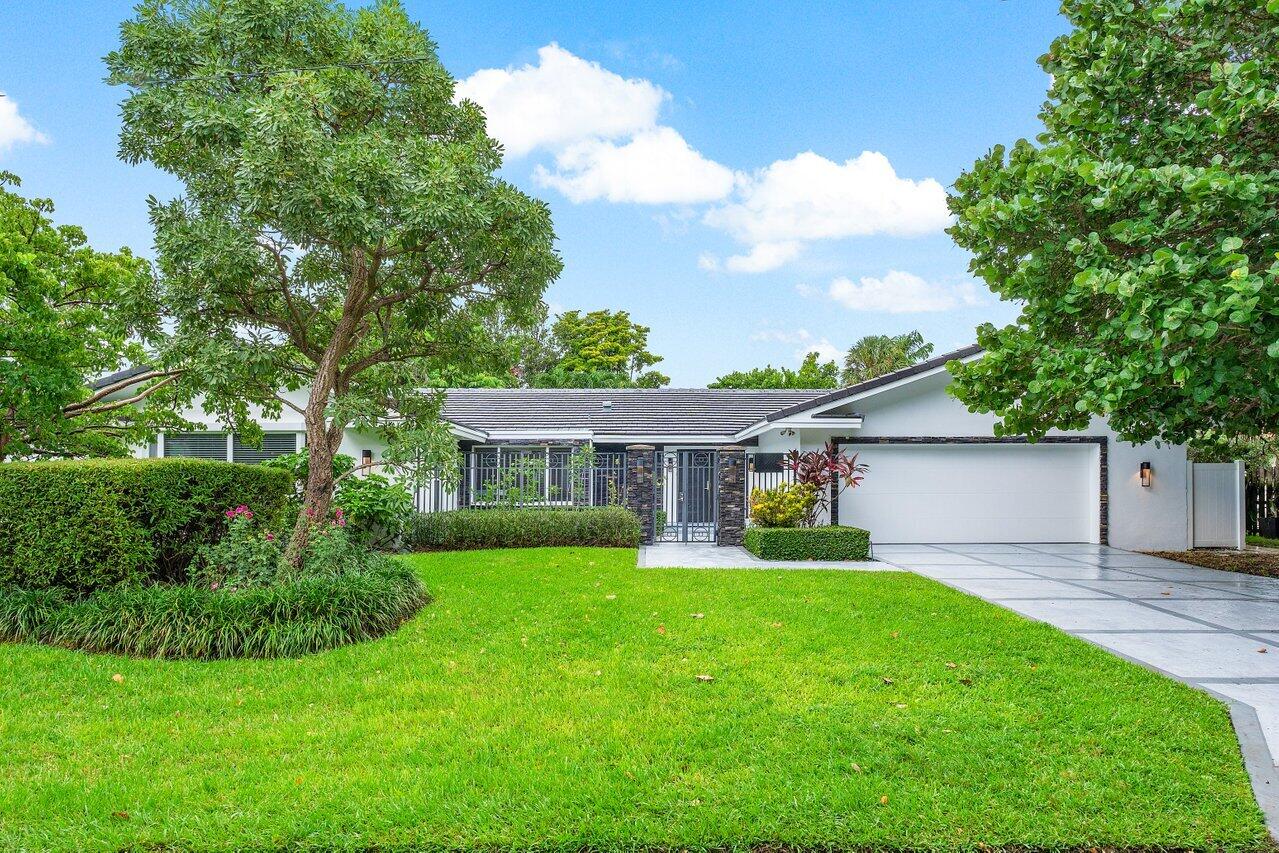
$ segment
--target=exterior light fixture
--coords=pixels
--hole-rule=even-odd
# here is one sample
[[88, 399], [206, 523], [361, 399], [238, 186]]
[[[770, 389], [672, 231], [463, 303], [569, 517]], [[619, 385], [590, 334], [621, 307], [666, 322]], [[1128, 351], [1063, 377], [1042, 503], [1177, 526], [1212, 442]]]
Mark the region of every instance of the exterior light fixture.
[[363, 466], [371, 466], [373, 462], [373, 451], [370, 449], [363, 449], [361, 453], [361, 462]]
[[1139, 474], [1142, 487], [1151, 487], [1152, 467], [1150, 461], [1142, 461], [1139, 467]]

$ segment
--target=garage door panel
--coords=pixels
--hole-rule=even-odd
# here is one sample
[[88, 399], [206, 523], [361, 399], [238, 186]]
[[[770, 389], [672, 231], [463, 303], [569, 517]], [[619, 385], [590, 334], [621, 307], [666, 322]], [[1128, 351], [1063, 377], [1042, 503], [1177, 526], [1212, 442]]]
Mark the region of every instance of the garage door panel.
[[1090, 445], [896, 445], [850, 446], [871, 469], [861, 487], [841, 495], [840, 522], [868, 528], [875, 542], [1044, 542], [1093, 541], [1096, 455]]

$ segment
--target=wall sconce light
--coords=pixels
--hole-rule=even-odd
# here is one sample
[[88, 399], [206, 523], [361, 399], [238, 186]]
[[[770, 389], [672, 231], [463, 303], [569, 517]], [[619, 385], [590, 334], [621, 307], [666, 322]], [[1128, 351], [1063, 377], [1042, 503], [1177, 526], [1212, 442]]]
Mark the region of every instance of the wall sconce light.
[[784, 436], [790, 437], [795, 435], [795, 431], [791, 428], [787, 428], [781, 432], [781, 435]]
[[1152, 467], [1150, 461], [1142, 461], [1139, 467], [1139, 474], [1142, 487], [1151, 487]]
[[373, 462], [373, 451], [370, 449], [363, 449], [361, 453], [361, 462], [362, 466], [371, 466]]

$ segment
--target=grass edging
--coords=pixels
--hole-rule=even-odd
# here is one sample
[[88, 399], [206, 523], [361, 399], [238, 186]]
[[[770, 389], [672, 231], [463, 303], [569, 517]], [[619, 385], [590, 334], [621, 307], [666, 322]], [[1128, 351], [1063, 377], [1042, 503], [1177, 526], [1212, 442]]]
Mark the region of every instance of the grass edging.
[[870, 533], [864, 529], [848, 526], [823, 526], [825, 527], [788, 528], [750, 527], [745, 531], [743, 545], [748, 551], [761, 559], [770, 560], [820, 560], [829, 561], [852, 560], [870, 560]]
[[284, 584], [231, 591], [214, 591], [190, 584], [119, 585], [81, 596], [62, 588], [26, 589], [11, 587], [0, 590], [0, 641], [31, 642], [90, 652], [122, 654], [136, 657], [209, 659], [297, 657], [383, 636], [393, 631], [431, 600], [416, 573], [401, 561], [384, 558], [369, 568], [336, 576], [306, 577]]

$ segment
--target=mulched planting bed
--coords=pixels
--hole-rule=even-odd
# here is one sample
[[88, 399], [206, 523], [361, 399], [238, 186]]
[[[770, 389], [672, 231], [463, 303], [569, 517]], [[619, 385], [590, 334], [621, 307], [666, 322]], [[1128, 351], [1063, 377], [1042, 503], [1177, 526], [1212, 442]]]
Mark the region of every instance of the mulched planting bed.
[[1189, 551], [1156, 551], [1144, 552], [1152, 555], [1205, 568], [1242, 573], [1259, 576], [1279, 578], [1279, 551], [1237, 551], [1229, 550], [1197, 549]]

